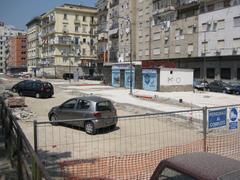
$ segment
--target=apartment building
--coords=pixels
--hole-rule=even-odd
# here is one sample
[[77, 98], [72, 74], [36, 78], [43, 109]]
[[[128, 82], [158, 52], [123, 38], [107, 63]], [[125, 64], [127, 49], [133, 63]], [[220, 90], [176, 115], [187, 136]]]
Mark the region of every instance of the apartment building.
[[[59, 6], [47, 12], [40, 16], [40, 20], [39, 47], [40, 45], [39, 56], [40, 60], [38, 64], [37, 75], [49, 76], [54, 77], [62, 77], [63, 73], [69, 72], [73, 72], [78, 71], [80, 74], [84, 72], [86, 74], [93, 75], [95, 67], [97, 66], [97, 51], [96, 47], [97, 41], [97, 8], [80, 5], [68, 4], [64, 4], [61, 6]], [[30, 28], [33, 26], [29, 26], [29, 32], [31, 32]], [[33, 35], [35, 32], [33, 30]]]
[[108, 61], [108, 24], [109, 17], [108, 14], [109, 4], [108, 0], [101, 0], [97, 1], [97, 7], [98, 11], [97, 15], [98, 21], [97, 33], [98, 35], [97, 52], [98, 59], [100, 62], [107, 63]]
[[15, 27], [8, 25], [7, 26], [4, 22], [0, 22], [0, 73], [6, 73], [6, 59], [9, 55], [9, 50], [8, 41], [9, 37], [24, 33], [24, 31], [15, 28]]
[[108, 62], [111, 63], [116, 63], [120, 60], [118, 60], [119, 56], [119, 18], [116, 17], [119, 17], [119, 0], [109, 0], [108, 3], [109, 3], [108, 20], [109, 25], [108, 36], [109, 39], [108, 40], [109, 58]]
[[240, 80], [240, 45], [240, 5], [239, 5], [205, 13], [199, 15], [199, 23], [198, 21], [199, 31], [198, 38], [199, 40], [198, 45], [199, 49], [198, 54], [199, 57], [205, 56], [206, 58], [210, 58], [217, 60], [218, 63], [208, 63], [206, 68], [206, 78], [210, 80], [215, 79], [220, 79], [229, 80], [231, 79]]
[[23, 72], [27, 70], [27, 36], [25, 35], [16, 35], [18, 36], [13, 36], [9, 38], [8, 42], [9, 50], [9, 55], [6, 59], [6, 68], [7, 72], [12, 73], [16, 73]]
[[34, 72], [34, 73], [36, 77], [36, 72], [37, 68], [39, 68], [41, 60], [40, 55], [41, 52], [39, 35], [41, 26], [41, 17], [34, 17], [33, 19], [26, 24], [27, 28], [27, 60], [28, 72]]

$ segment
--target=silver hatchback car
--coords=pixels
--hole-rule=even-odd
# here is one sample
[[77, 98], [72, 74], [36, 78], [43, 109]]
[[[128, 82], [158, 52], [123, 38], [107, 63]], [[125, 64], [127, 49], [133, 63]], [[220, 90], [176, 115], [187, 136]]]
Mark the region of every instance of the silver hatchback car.
[[83, 97], [79, 97], [70, 99], [63, 103], [62, 105], [58, 106], [52, 108], [48, 114], [49, 119], [54, 125], [58, 123], [62, 120], [70, 120], [68, 121], [64, 121], [65, 124], [67, 124], [79, 127], [84, 128], [86, 133], [91, 134], [95, 134], [98, 129], [103, 128], [110, 127], [114, 129], [116, 126], [118, 120], [117, 119], [117, 114], [116, 110], [111, 101], [105, 98], [94, 96], [87, 96]]

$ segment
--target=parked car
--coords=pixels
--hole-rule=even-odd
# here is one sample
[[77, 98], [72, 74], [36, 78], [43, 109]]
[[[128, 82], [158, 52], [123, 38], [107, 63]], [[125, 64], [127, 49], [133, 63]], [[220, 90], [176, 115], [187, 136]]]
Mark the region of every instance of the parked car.
[[235, 88], [229, 84], [222, 81], [218, 81], [216, 80], [212, 82], [209, 84], [209, 90], [215, 92], [219, 92], [232, 94], [235, 93]]
[[231, 82], [229, 83], [234, 89], [235, 94], [239, 95], [240, 93], [240, 83], [236, 82]]
[[160, 163], [155, 170], [151, 178], [151, 180], [190, 180], [239, 180], [240, 174], [240, 161], [235, 160], [220, 156], [215, 154], [209, 153], [200, 152], [198, 153], [193, 153], [181, 155], [166, 159], [160, 162]]
[[63, 79], [66, 80], [73, 79], [74, 77], [73, 73], [64, 73], [63, 75]]
[[[112, 102], [109, 100], [105, 98], [94, 96], [88, 96], [84, 97], [79, 97], [71, 99], [68, 100], [59, 106], [53, 107], [48, 114], [49, 119], [54, 125], [58, 122], [62, 120], [73, 120], [75, 121], [70, 121], [66, 122], [66, 121], [63, 123], [79, 127], [84, 128], [86, 133], [90, 134], [94, 134], [96, 133], [98, 129], [108, 127], [115, 128], [117, 123], [117, 119], [116, 117], [117, 115], [116, 110]], [[81, 120], [87, 118], [91, 120]]]
[[51, 83], [47, 82], [45, 82], [38, 80], [25, 80], [16, 84], [12, 87], [12, 91], [17, 93], [21, 96], [32, 96], [38, 98], [45, 97], [49, 97], [50, 99], [54, 93], [54, 89]]
[[193, 83], [193, 88], [199, 90], [204, 90], [204, 86], [206, 90], [207, 88], [208, 90], [208, 83], [206, 80], [205, 82], [202, 80], [194, 80]]

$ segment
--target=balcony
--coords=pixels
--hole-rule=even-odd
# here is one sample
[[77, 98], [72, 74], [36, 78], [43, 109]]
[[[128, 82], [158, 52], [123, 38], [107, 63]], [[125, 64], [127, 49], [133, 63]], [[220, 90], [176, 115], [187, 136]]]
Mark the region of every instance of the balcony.
[[184, 1], [180, 1], [179, 5], [178, 3], [178, 8], [176, 9], [180, 10], [191, 9], [195, 9], [199, 7], [200, 3], [200, 1], [198, 0], [182, 0]]
[[74, 22], [76, 24], [81, 24], [81, 23], [80, 19], [75, 19]]
[[173, 6], [169, 6], [164, 8], [158, 9], [157, 8], [154, 12], [153, 10], [153, 17], [155, 15], [168, 14], [168, 13], [176, 10], [177, 9]]
[[110, 2], [110, 8], [112, 8], [118, 5], [119, 5], [119, 0], [112, 0], [112, 2]]

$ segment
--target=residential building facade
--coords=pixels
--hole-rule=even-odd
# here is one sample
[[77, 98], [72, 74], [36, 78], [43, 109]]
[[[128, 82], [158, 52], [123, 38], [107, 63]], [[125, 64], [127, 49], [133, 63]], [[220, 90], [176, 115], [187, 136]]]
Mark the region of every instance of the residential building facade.
[[97, 9], [93, 7], [81, 6], [83, 5], [64, 4], [53, 9], [42, 15], [41, 16], [40, 32], [39, 37], [40, 55], [40, 60], [37, 64], [38, 68], [37, 75], [56, 77], [62, 77], [63, 73], [70, 72], [72, 73], [76, 71], [81, 75], [85, 70], [85, 74], [93, 75], [97, 62], [96, 46], [97, 44]]
[[15, 27], [8, 25], [7, 26], [4, 22], [0, 22], [0, 73], [6, 73], [6, 58], [8, 58], [9, 54], [9, 50], [8, 39], [12, 36], [19, 35], [17, 34], [22, 34], [25, 32], [23, 31], [15, 28]]
[[108, 0], [99, 0], [97, 3], [98, 15], [97, 13], [98, 23], [97, 33], [98, 35], [97, 52], [98, 59], [100, 62], [107, 63], [108, 61], [108, 54], [109, 56], [108, 49], [108, 22], [109, 18], [108, 14], [109, 4]]
[[27, 36], [25, 35], [18, 35], [16, 36], [10, 37], [8, 41], [9, 51], [9, 55], [6, 59], [6, 68], [7, 72], [12, 73], [17, 73], [27, 71]]
[[41, 57], [40, 59], [40, 54], [41, 52], [39, 35], [40, 31], [41, 17], [35, 17], [29, 22], [28, 22], [26, 26], [27, 26], [27, 58], [28, 72], [34, 72], [34, 73], [36, 77], [36, 71], [40, 63]]
[[[201, 79], [205, 78], [211, 81], [215, 79], [232, 80], [230, 79], [240, 80], [239, 31], [240, 13], [240, 0], [185, 0], [181, 1], [175, 0], [149, 0], [123, 1], [111, 0], [108, 12], [109, 20], [109, 39], [108, 43], [109, 49], [109, 62], [116, 63], [124, 63], [129, 62], [129, 58], [125, 56], [129, 54], [128, 39], [127, 33], [128, 29], [127, 22], [122, 19], [113, 17], [124, 17], [126, 20], [129, 16], [135, 28], [132, 28], [132, 53], [136, 55], [131, 59], [135, 62], [142, 61], [142, 68], [147, 68], [163, 66], [170, 67], [189, 68], [194, 69], [194, 77]], [[149, 65], [145, 66], [146, 62]], [[213, 65], [215, 68], [213, 71]]]

